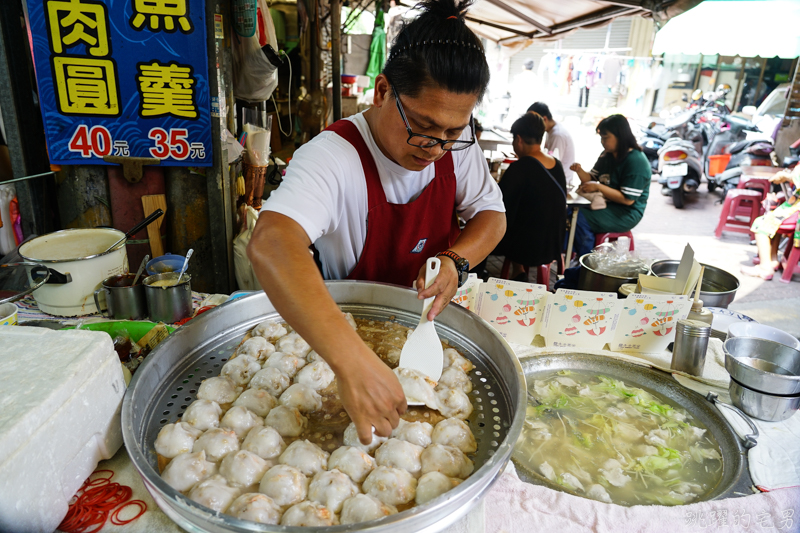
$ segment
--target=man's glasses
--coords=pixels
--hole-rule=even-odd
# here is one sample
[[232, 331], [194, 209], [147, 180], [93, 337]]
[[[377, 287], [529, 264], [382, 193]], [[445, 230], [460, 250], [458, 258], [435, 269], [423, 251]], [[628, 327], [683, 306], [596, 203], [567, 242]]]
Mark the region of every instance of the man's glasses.
[[404, 122], [408, 135], [407, 144], [417, 147], [426, 148], [430, 148], [440, 144], [443, 151], [461, 151], [476, 143], [473, 117], [470, 115], [470, 127], [472, 134], [472, 140], [446, 140], [426, 135], [413, 133], [395, 88], [392, 84], [392, 89], [398, 110]]

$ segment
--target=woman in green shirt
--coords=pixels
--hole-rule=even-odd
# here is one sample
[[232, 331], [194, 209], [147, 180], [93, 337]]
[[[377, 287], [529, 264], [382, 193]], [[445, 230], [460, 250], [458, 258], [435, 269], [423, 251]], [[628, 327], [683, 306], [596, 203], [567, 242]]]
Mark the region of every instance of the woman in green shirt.
[[613, 232], [619, 233], [629, 231], [638, 224], [642, 217], [646, 206], [651, 178], [651, 166], [637, 143], [627, 120], [623, 115], [614, 114], [601, 121], [597, 128], [604, 151], [599, 158], [590, 172], [584, 171], [579, 163], [575, 163], [570, 167], [579, 177], [581, 181], [580, 191], [585, 193], [598, 192], [602, 193], [606, 200], [607, 208], [594, 211], [581, 210], [578, 217], [575, 240], [575, 249], [579, 256], [589, 252], [594, 247], [594, 234]]

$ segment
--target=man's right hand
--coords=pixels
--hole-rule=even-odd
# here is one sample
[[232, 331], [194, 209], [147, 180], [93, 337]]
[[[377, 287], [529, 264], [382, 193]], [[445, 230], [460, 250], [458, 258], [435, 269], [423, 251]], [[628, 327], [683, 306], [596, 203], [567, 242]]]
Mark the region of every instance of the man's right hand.
[[352, 366], [334, 369], [337, 376], [339, 395], [346, 410], [356, 427], [361, 443], [367, 445], [373, 440], [372, 427], [378, 436], [389, 437], [393, 429], [398, 426], [400, 417], [407, 409], [406, 399], [402, 388], [397, 378], [390, 368], [373, 352], [363, 345], [364, 350], [351, 360]]

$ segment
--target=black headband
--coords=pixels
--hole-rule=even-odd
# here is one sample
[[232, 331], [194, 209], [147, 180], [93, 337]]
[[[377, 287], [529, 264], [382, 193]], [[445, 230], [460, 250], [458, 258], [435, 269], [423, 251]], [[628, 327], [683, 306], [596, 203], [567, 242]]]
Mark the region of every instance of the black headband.
[[459, 41], [447, 39], [448, 40], [427, 40], [406, 45], [398, 49], [397, 48], [393, 49], [386, 62], [386, 65], [399, 55], [406, 51], [416, 47], [431, 45], [451, 45], [462, 46], [468, 48], [472, 48], [480, 51], [480, 47], [477, 45], [469, 43], [465, 43], [464, 41]]

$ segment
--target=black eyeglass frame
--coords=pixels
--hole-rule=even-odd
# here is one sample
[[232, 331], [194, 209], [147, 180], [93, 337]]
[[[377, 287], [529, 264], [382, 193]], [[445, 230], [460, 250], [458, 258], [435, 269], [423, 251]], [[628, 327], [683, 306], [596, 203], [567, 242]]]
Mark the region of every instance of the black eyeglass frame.
[[[431, 136], [415, 133], [412, 130], [405, 113], [394, 85], [391, 85], [397, 108], [400, 114], [409, 135], [406, 142], [412, 146], [426, 149], [431, 148], [439, 144], [443, 151], [459, 151], [464, 150], [475, 144], [476, 141], [473, 115], [471, 113], [469, 126], [472, 133], [472, 140], [468, 141], [459, 139], [451, 140], [446, 140]], [[430, 145], [424, 145], [412, 144], [411, 140], [415, 136], [433, 141]], [[462, 146], [454, 147], [446, 147], [448, 143], [452, 144], [459, 143], [466, 143]]]

